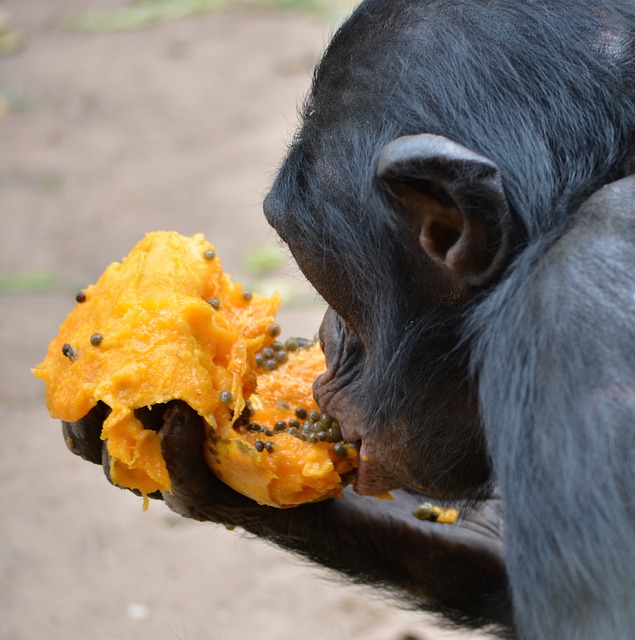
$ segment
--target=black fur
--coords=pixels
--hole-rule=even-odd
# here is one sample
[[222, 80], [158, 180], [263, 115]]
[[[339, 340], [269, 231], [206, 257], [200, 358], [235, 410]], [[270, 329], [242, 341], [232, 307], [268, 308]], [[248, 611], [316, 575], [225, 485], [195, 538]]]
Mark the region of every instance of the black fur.
[[[484, 447], [503, 492], [507, 526], [506, 543], [517, 627], [522, 638], [633, 638], [635, 634], [635, 467], [633, 380], [635, 373], [635, 288], [631, 284], [635, 265], [633, 207], [618, 215], [591, 204], [575, 216], [581, 204], [600, 188], [630, 173], [635, 155], [635, 4], [622, 0], [366, 0], [335, 35], [317, 69], [298, 133], [264, 207], [269, 219], [290, 248], [305, 273], [341, 318], [338, 343], [327, 355], [346, 381], [346, 401], [357, 408], [356, 418], [378, 437], [394, 422], [392, 454], [422, 461], [410, 488], [478, 496], [492, 485]], [[468, 303], [423, 300], [411, 267], [420, 249], [375, 172], [380, 151], [391, 139], [419, 133], [440, 134], [492, 160], [499, 167], [517, 231], [509, 268], [498, 281], [474, 292]], [[465, 399], [465, 422], [449, 416], [456, 394]], [[322, 393], [329, 402], [342, 392], [337, 388]]]
[[531, 637], [581, 638], [631, 638], [635, 630], [635, 612], [632, 606], [635, 580], [635, 446], [633, 380], [635, 376], [635, 288], [632, 275], [635, 264], [635, 189], [632, 182], [627, 197], [632, 206], [607, 209], [605, 199], [598, 208], [591, 202], [580, 211], [576, 227], [553, 245], [544, 257], [538, 243], [526, 251], [504, 283], [471, 319], [479, 336], [473, 362], [480, 375], [480, 404], [490, 452], [506, 506], [508, 569], [515, 599], [517, 624]]

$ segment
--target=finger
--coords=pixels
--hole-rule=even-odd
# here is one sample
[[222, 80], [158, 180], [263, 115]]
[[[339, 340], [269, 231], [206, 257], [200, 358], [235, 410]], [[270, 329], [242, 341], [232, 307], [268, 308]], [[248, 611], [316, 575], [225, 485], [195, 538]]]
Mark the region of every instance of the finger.
[[213, 477], [204, 460], [203, 451], [205, 436], [205, 430], [202, 418], [184, 402], [172, 402], [164, 412], [163, 425], [159, 431], [162, 441], [162, 453], [168, 467], [173, 493], [178, 491], [183, 492], [190, 491], [197, 492], [204, 495], [208, 493], [213, 482]]
[[[427, 551], [424, 555], [433, 589], [443, 602], [462, 611], [468, 611], [474, 602], [476, 614], [489, 602], [499, 613], [507, 610], [507, 582], [502, 535], [502, 507], [500, 499], [492, 498], [465, 512], [455, 525], [438, 526], [428, 523], [427, 538], [428, 542]], [[455, 585], [463, 585], [458, 590]]]
[[433, 551], [429, 560], [437, 563], [452, 574], [467, 577], [473, 572], [475, 577], [472, 581], [477, 591], [483, 592], [483, 582], [496, 583], [499, 578], [505, 578], [505, 566], [502, 533], [503, 526], [502, 503], [498, 497], [493, 497], [469, 508], [465, 508], [455, 525], [436, 525], [428, 522], [426, 527], [429, 546]]
[[62, 421], [62, 428], [65, 441], [69, 450], [87, 460], [96, 464], [102, 464], [102, 445], [101, 434], [103, 423], [110, 412], [110, 408], [100, 401], [88, 414], [78, 421], [74, 422], [70, 422]]
[[205, 427], [202, 418], [184, 402], [172, 402], [164, 414], [163, 425], [159, 432], [162, 438], [162, 452], [170, 475], [171, 489], [164, 497], [166, 503], [170, 508], [183, 516], [201, 520], [217, 520], [214, 511], [214, 500], [221, 490], [220, 482], [215, 478], [204, 460]]
[[162, 453], [166, 462], [171, 482], [171, 491], [164, 494], [164, 500], [171, 509], [183, 516], [200, 520], [219, 522], [230, 525], [236, 525], [243, 521], [249, 512], [261, 509], [255, 502], [234, 491], [219, 481], [213, 474], [204, 460], [204, 449], [206, 437], [204, 420], [184, 402], [172, 402], [165, 412], [163, 426], [159, 432], [162, 437]]

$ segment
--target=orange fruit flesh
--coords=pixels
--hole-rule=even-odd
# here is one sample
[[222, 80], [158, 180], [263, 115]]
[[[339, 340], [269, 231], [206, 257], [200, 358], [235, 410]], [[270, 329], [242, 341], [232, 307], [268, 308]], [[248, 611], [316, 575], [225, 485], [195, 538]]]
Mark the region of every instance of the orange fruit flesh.
[[284, 432], [263, 439], [273, 443], [261, 452], [256, 447], [257, 434], [240, 427], [239, 420], [249, 398], [257, 423], [273, 427], [276, 422], [290, 419], [291, 408], [303, 404], [309, 411], [318, 409], [311, 396], [311, 383], [324, 368], [323, 356], [317, 347], [290, 352], [288, 360], [267, 374], [257, 362], [256, 354], [274, 343], [273, 326], [280, 299], [277, 293], [269, 298], [250, 293], [224, 273], [212, 246], [199, 234], [189, 238], [173, 232], [149, 232], [121, 263], [110, 264], [96, 283], [87, 288], [50, 345], [45, 360], [32, 371], [46, 383], [47, 406], [52, 417], [72, 422], [83, 418], [100, 400], [112, 409], [101, 431], [111, 458], [111, 477], [116, 484], [148, 493], [170, 490], [170, 479], [161, 452], [161, 438], [154, 430], [144, 429], [133, 410], [178, 399], [187, 403], [207, 423], [209, 440], [204, 454], [215, 475], [238, 491], [263, 504], [286, 507], [339, 494], [345, 481], [342, 477], [357, 466], [356, 452], [348, 446], [344, 457], [335, 442], [310, 442]]
[[[299, 428], [296, 436], [288, 427], [292, 420], [297, 420], [295, 409], [299, 408], [309, 414], [320, 411], [312, 396], [312, 382], [325, 368], [324, 356], [317, 345], [291, 353], [288, 361], [273, 372], [260, 374], [257, 379], [257, 389], [248, 402], [250, 411], [249, 424], [262, 427], [257, 432], [250, 431], [248, 425], [234, 425], [235, 428], [210, 430], [206, 455], [208, 463], [216, 475], [228, 485], [263, 504], [273, 504], [277, 506], [291, 506], [339, 495], [343, 486], [342, 477], [357, 466], [357, 450], [339, 442], [342, 436], [326, 441], [328, 429], [318, 421], [310, 424], [314, 432], [308, 441]], [[282, 427], [282, 423], [287, 424], [284, 430], [276, 431], [276, 423]], [[318, 434], [325, 439], [320, 442]]]

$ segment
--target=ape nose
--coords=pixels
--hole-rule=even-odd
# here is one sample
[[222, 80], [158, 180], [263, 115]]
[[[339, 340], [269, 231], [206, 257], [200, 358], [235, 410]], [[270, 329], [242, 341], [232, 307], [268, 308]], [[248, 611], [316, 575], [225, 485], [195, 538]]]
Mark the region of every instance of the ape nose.
[[281, 216], [282, 207], [280, 199], [273, 190], [268, 193], [263, 202], [263, 210], [265, 217], [270, 225], [275, 229], [277, 228], [277, 223]]
[[321, 348], [325, 355], [326, 362], [328, 366], [337, 341], [339, 319], [335, 311], [330, 306], [325, 313], [322, 321], [320, 325], [318, 335]]

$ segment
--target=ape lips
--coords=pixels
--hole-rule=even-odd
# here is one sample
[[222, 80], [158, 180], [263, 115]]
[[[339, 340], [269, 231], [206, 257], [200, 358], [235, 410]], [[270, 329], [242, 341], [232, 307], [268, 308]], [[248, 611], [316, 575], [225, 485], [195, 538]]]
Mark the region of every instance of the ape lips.
[[200, 233], [188, 239], [174, 232], [149, 233], [122, 262], [109, 265], [96, 284], [79, 293], [77, 303], [50, 346], [45, 360], [32, 371], [46, 383], [47, 406], [52, 417], [72, 422], [82, 419], [99, 401], [111, 408], [101, 431], [110, 457], [110, 474], [115, 485], [138, 490], [144, 495], [170, 490], [170, 479], [161, 451], [161, 437], [156, 429], [143, 426], [160, 424], [166, 402], [182, 400], [200, 415], [207, 432], [205, 459], [216, 476], [232, 488], [262, 504], [287, 507], [339, 495], [357, 464], [357, 450], [343, 441], [336, 421], [320, 412], [312, 396], [312, 382], [326, 367], [320, 348], [307, 340], [291, 339], [284, 344], [277, 340], [281, 328], [273, 321], [281, 300], [277, 293], [268, 298], [249, 292], [223, 272], [219, 257]]

